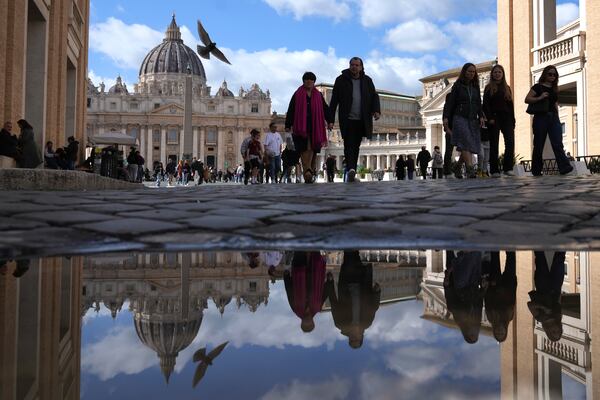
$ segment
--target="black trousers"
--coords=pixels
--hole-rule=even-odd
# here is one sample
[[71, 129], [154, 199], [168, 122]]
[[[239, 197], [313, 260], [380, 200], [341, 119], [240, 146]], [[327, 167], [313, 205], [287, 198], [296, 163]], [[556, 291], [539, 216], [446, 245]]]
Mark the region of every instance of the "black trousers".
[[333, 170], [327, 170], [328, 183], [329, 182], [331, 183], [334, 182], [335, 171]]
[[354, 120], [348, 120], [346, 132], [342, 132], [344, 143], [344, 154], [346, 162], [346, 170], [349, 171], [353, 169], [356, 170], [357, 166], [360, 148], [364, 132], [364, 124], [362, 121]]
[[428, 169], [427, 165], [423, 167], [423, 166], [420, 167], [421, 175], [423, 180], [426, 180], [427, 176], [427, 167]]
[[515, 141], [514, 130], [514, 123], [512, 116], [508, 116], [499, 115], [495, 121], [495, 124], [488, 124], [488, 130], [490, 137], [490, 174], [499, 173], [499, 136], [501, 130], [504, 138], [505, 150], [503, 160], [503, 172], [512, 171], [514, 164]]
[[249, 180], [252, 167], [251, 163], [249, 161], [245, 161], [244, 164], [244, 184], [247, 185]]
[[452, 136], [447, 133], [445, 135], [445, 146], [444, 161], [444, 165], [443, 169], [444, 171], [444, 175], [448, 175], [452, 174], [452, 157], [454, 149], [454, 147], [451, 142], [451, 137]]

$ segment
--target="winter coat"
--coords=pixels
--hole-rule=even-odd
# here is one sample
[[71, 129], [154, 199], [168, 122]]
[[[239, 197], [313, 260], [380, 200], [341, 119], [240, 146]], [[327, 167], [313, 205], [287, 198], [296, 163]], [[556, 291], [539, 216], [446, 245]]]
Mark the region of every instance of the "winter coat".
[[21, 131], [21, 134], [18, 140], [18, 146], [21, 150], [21, 155], [18, 160], [18, 166], [21, 168], [37, 168], [43, 161], [40, 151], [35, 141], [35, 137], [33, 129], [26, 128]]
[[[336, 111], [339, 105], [339, 125], [343, 137], [346, 134], [349, 122], [349, 115], [351, 110], [353, 97], [353, 89], [352, 76], [349, 69], [345, 69], [342, 73], [336, 80], [334, 84], [330, 106], [330, 114], [335, 121]], [[361, 83], [361, 106], [362, 122], [364, 126], [363, 136], [369, 139], [372, 137], [373, 129], [373, 120], [372, 116], [375, 112], [380, 113], [380, 100], [373, 83], [372, 79], [361, 71], [360, 79]]]
[[0, 155], [16, 159], [18, 156], [18, 141], [17, 137], [3, 128], [0, 132]]

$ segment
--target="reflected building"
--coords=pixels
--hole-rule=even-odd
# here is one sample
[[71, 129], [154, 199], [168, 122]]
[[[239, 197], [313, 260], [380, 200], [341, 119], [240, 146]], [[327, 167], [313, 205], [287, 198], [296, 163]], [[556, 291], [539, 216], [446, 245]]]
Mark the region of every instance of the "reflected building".
[[[531, 291], [535, 289], [534, 273], [536, 268], [533, 252], [516, 252], [517, 292], [514, 318], [510, 324], [506, 340], [500, 344], [501, 376], [501, 394], [503, 399], [563, 399], [563, 382], [568, 379], [584, 386], [588, 398], [597, 398], [600, 394], [600, 376], [592, 370], [594, 360], [598, 361], [600, 345], [593, 341], [593, 332], [600, 330], [600, 314], [593, 306], [600, 306], [599, 290], [591, 283], [600, 281], [600, 272], [592, 267], [593, 261], [600, 262], [600, 257], [595, 253], [567, 252], [565, 259], [564, 281], [560, 298], [562, 317], [562, 335], [558, 341], [550, 340], [541, 323], [534, 320], [528, 305]], [[423, 317], [438, 324], [459, 330], [447, 308], [443, 285], [446, 266], [444, 252], [431, 252], [433, 262], [429, 263], [422, 282]], [[491, 325], [483, 311], [481, 320], [482, 334], [491, 335]], [[545, 256], [550, 266], [554, 252], [547, 252]], [[501, 265], [505, 265], [503, 254]]]
[[68, 399], [75, 400], [80, 398], [81, 320], [79, 311], [81, 307], [81, 282], [82, 256], [71, 258], [53, 258], [22, 260], [0, 264], [0, 398], [4, 400], [23, 399]]
[[99, 312], [102, 304], [109, 309], [113, 318], [120, 312], [124, 303], [128, 301], [136, 332], [141, 342], [159, 356], [161, 370], [167, 382], [175, 367], [178, 354], [192, 343], [200, 330], [204, 311], [208, 306], [208, 299], [212, 300], [222, 315], [232, 300], [238, 308], [246, 305], [251, 312], [255, 312], [261, 304], [267, 304], [269, 295], [269, 282], [266, 266], [250, 268], [246, 257], [239, 253], [164, 253], [94, 256], [86, 257], [83, 268], [83, 300], [82, 317], [91, 308]]

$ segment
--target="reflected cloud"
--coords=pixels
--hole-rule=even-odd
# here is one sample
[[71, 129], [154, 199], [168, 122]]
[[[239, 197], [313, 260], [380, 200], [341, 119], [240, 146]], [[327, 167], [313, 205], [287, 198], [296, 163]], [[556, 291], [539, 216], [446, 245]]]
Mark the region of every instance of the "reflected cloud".
[[349, 379], [343, 379], [339, 377], [333, 377], [330, 381], [326, 381], [317, 383], [310, 383], [293, 380], [289, 385], [279, 384], [277, 385], [261, 398], [261, 400], [279, 400], [283, 399], [288, 400], [318, 399], [323, 400], [338, 400], [345, 399], [349, 396], [352, 383]]
[[99, 341], [83, 347], [82, 352], [81, 363], [82, 371], [96, 376], [102, 381], [106, 381], [111, 379], [120, 374], [132, 375], [140, 373], [145, 370], [158, 364], [158, 359], [154, 353], [142, 345], [132, 326], [120, 326], [112, 329]]

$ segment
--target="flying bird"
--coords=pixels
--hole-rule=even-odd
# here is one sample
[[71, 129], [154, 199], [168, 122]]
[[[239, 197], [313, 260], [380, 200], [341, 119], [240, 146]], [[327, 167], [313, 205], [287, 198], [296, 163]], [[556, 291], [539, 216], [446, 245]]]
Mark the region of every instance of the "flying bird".
[[211, 41], [210, 37], [199, 20], [197, 21], [198, 29], [198, 33], [201, 40], [204, 46], [198, 45], [197, 48], [198, 54], [202, 57], [206, 59], [210, 59], [211, 54], [218, 59], [230, 65], [231, 64], [224, 54], [216, 47], [216, 43]]
[[196, 369], [193, 380], [193, 387], [195, 388], [196, 386], [204, 376], [208, 367], [212, 364], [215, 359], [223, 350], [227, 346], [228, 342], [226, 342], [213, 349], [210, 353], [206, 354], [206, 348], [202, 348], [197, 351], [193, 356], [193, 362], [200, 362]]

